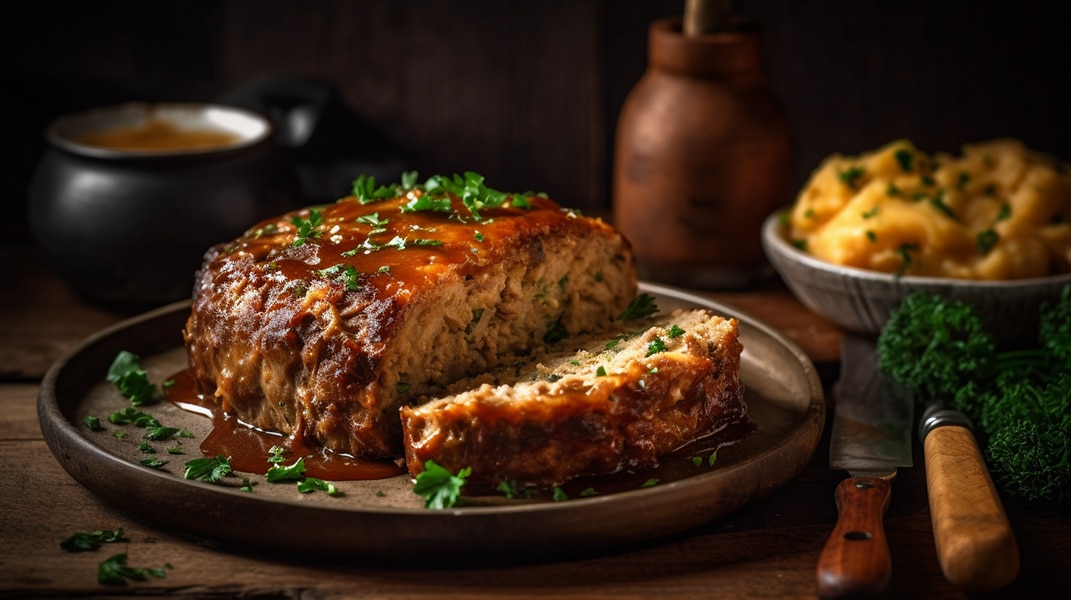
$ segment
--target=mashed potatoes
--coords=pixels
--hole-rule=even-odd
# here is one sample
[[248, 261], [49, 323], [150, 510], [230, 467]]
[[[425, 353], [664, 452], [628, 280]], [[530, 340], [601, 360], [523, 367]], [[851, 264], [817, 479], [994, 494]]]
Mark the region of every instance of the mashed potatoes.
[[961, 156], [924, 154], [906, 140], [894, 141], [884, 147], [853, 158], [836, 154], [826, 158], [802, 189], [788, 218], [787, 239], [815, 257], [841, 265], [905, 275], [936, 276], [984, 280], [1005, 280], [1071, 272], [1071, 176], [1062, 164], [1030, 150], [1017, 140], [1001, 139], [965, 146]]

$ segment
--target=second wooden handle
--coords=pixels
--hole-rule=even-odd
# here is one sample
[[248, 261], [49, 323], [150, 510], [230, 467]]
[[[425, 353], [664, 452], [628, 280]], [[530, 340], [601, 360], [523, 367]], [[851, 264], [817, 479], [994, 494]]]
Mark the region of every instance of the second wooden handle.
[[884, 477], [851, 477], [841, 482], [836, 489], [836, 498], [839, 515], [833, 531], [820, 555], [816, 573], [818, 593], [821, 598], [837, 598], [880, 595], [890, 583], [892, 565], [882, 518], [890, 502], [892, 476]]
[[1013, 532], [972, 432], [965, 427], [950, 425], [935, 428], [925, 436], [924, 445], [928, 494], [936, 548], [942, 571], [951, 583], [971, 591], [987, 591], [1002, 587], [1015, 580], [1019, 572], [1019, 551]]

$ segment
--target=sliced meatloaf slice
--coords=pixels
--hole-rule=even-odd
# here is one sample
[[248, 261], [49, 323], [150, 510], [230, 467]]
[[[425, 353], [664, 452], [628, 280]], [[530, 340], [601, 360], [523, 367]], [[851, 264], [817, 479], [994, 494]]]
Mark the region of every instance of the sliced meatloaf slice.
[[254, 427], [279, 432], [358, 457], [401, 457], [400, 407], [443, 391], [447, 385], [525, 357], [547, 341], [610, 328], [636, 294], [635, 262], [628, 243], [605, 222], [575, 213], [536, 195], [475, 211], [471, 199], [407, 189], [390, 198], [348, 198], [260, 223], [233, 242], [211, 249], [197, 277], [191, 313], [184, 331], [190, 371], [204, 396], [215, 398], [227, 413]]
[[453, 473], [471, 467], [470, 481], [495, 485], [505, 480], [540, 487], [555, 486], [578, 476], [610, 474], [626, 468], [657, 467], [659, 458], [699, 438], [706, 437], [747, 419], [744, 389], [738, 376], [742, 346], [738, 338], [738, 323], [701, 309], [629, 323], [610, 334], [592, 336], [575, 343], [566, 342], [560, 351], [512, 365], [473, 381], [458, 382], [456, 395], [401, 409], [408, 468], [413, 475], [419, 474], [430, 459]]

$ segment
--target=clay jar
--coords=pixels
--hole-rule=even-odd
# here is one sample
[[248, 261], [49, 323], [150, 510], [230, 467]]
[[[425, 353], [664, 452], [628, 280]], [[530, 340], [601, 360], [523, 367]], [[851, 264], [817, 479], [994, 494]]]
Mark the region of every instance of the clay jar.
[[191, 297], [195, 274], [207, 249], [232, 239], [258, 221], [304, 205], [300, 184], [291, 162], [273, 142], [270, 122], [253, 112], [221, 105], [172, 103], [162, 104], [131, 103], [59, 117], [45, 130], [49, 146], [30, 182], [28, 213], [34, 242], [54, 270], [83, 298], [118, 309], [133, 311]]
[[613, 202], [615, 224], [632, 242], [643, 278], [700, 289], [727, 289], [747, 286], [769, 271], [759, 240], [763, 218], [788, 202], [790, 135], [786, 112], [763, 71], [758, 27], [739, 22], [729, 31], [691, 36], [682, 34], [680, 16], [654, 21], [649, 28], [648, 68], [627, 97], [619, 117], [614, 151]]

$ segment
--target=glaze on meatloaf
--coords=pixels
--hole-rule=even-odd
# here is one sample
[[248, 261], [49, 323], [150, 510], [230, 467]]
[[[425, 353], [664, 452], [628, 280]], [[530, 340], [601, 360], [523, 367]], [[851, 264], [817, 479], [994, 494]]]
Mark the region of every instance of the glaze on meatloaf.
[[624, 324], [612, 333], [564, 342], [564, 349], [488, 374], [479, 380], [457, 384], [460, 393], [401, 410], [409, 472], [419, 474], [429, 459], [453, 473], [470, 467], [468, 481], [494, 484], [512, 480], [521, 486], [550, 487], [580, 476], [609, 474], [625, 469], [656, 467], [662, 457], [691, 442], [747, 421], [744, 388], [738, 377], [741, 351], [737, 322], [702, 310], [695, 310]]
[[233, 242], [210, 249], [197, 276], [190, 315], [184, 331], [190, 371], [202, 394], [217, 401], [225, 412], [249, 424], [362, 458], [403, 456], [399, 409], [417, 399], [436, 395], [449, 384], [524, 357], [548, 341], [609, 328], [636, 295], [636, 265], [627, 241], [605, 222], [566, 210], [549, 199], [534, 195], [503, 196], [478, 184], [475, 193], [446, 193], [431, 180], [425, 186], [395, 187], [280, 216], [258, 224]]

